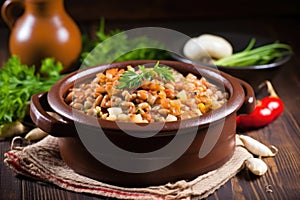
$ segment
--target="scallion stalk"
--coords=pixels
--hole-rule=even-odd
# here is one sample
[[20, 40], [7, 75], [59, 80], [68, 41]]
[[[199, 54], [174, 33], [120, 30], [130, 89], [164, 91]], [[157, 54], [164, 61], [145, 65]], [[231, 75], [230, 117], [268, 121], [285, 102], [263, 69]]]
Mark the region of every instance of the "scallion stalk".
[[248, 45], [243, 51], [235, 53], [230, 56], [222, 58], [214, 62], [215, 65], [220, 66], [243, 66], [258, 65], [265, 64], [269, 63], [278, 58], [288, 55], [292, 53], [292, 49], [290, 45], [277, 42], [275, 42], [271, 44], [264, 45], [256, 48], [253, 48], [255, 43], [255, 39], [251, 39], [251, 40]]

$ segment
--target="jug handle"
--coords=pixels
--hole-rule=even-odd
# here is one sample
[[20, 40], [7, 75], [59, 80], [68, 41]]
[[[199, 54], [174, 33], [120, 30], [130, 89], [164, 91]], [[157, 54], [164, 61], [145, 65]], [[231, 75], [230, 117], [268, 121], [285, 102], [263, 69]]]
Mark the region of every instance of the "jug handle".
[[1, 14], [4, 21], [9, 27], [11, 30], [15, 24], [16, 20], [22, 15], [25, 9], [25, 7], [24, 0], [6, 0], [2, 6], [1, 10]]

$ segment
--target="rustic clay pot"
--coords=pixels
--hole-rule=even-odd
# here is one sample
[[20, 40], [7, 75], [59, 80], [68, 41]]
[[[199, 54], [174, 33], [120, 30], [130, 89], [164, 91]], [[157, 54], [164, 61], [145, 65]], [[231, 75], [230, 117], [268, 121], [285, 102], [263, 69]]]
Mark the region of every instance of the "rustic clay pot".
[[38, 71], [41, 64], [41, 60], [48, 57], [54, 57], [56, 60], [61, 62], [64, 68], [62, 72], [66, 72], [72, 69], [74, 63], [76, 63], [81, 51], [81, 46], [82, 44], [80, 31], [76, 24], [64, 9], [64, 0], [6, 0], [2, 6], [1, 12], [3, 19], [11, 29], [11, 32], [9, 40], [9, 45], [10, 53], [19, 56], [23, 64], [31, 66], [34, 65]]
[[[235, 147], [236, 124], [235, 120], [237, 113], [250, 113], [255, 107], [255, 98], [253, 89], [245, 82], [235, 78], [223, 72], [219, 72], [203, 66], [194, 66], [190, 64], [172, 61], [160, 61], [160, 63], [174, 68], [185, 75], [189, 72], [199, 76], [204, 76], [214, 83], [225, 87], [230, 95], [227, 104], [216, 110], [199, 117], [180, 121], [161, 123], [157, 122], [146, 125], [138, 125], [127, 122], [116, 122], [99, 119], [74, 111], [63, 101], [68, 90], [78, 81], [86, 80], [96, 74], [110, 68], [117, 67], [124, 68], [128, 65], [136, 66], [140, 64], [150, 63], [154, 64], [157, 61], [141, 61], [130, 61], [98, 66], [72, 73], [56, 83], [48, 93], [35, 94], [31, 100], [31, 116], [34, 123], [49, 134], [59, 138], [59, 146], [62, 159], [74, 170], [78, 173], [104, 182], [117, 185], [138, 187], [168, 183], [183, 179], [187, 180], [192, 179], [202, 174], [220, 167], [232, 157]], [[123, 163], [123, 158], [106, 151], [105, 149], [101, 152], [93, 152], [85, 144], [81, 137], [93, 137], [99, 133], [99, 126], [103, 130], [103, 134], [116, 146], [130, 152], [138, 153], [139, 157], [129, 159], [135, 166], [144, 163], [145, 171], [137, 173], [118, 169], [96, 159], [95, 153], [101, 154], [103, 158], [112, 157], [121, 167]], [[158, 164], [163, 163], [184, 146], [191, 137], [192, 140], [179, 157], [169, 164], [156, 170], [146, 170], [147, 166], [151, 168], [152, 164]], [[179, 142], [164, 155], [158, 156], [149, 156], [148, 152], [159, 150], [172, 143], [176, 136]], [[64, 118], [60, 121], [56, 120], [47, 114], [46, 111], [54, 111]], [[127, 132], [145, 135], [155, 132], [155, 136], [142, 138], [126, 134]], [[102, 142], [94, 141], [95, 145]]]

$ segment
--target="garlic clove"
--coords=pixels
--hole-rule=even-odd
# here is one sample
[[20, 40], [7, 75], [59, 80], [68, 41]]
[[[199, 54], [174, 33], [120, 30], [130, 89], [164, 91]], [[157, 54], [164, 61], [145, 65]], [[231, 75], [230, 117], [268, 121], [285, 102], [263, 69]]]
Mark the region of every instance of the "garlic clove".
[[39, 128], [34, 128], [25, 135], [25, 139], [29, 141], [39, 140], [47, 136], [49, 134]]
[[244, 144], [240, 138], [239, 135], [236, 135], [236, 146], [244, 146]]
[[28, 127], [24, 126], [20, 121], [14, 121], [9, 123], [1, 125], [0, 126], [0, 138], [12, 137], [13, 136], [20, 135], [28, 131]]
[[250, 158], [245, 161], [245, 162], [246, 167], [254, 174], [260, 176], [261, 176], [266, 173], [268, 168], [265, 162], [262, 160], [258, 158]]
[[239, 137], [243, 143], [245, 148], [253, 154], [254, 154], [261, 157], [271, 157], [276, 155], [278, 151], [278, 150], [275, 146], [271, 146], [271, 148], [268, 147], [262, 143], [256, 140], [249, 136], [243, 135], [239, 135]]

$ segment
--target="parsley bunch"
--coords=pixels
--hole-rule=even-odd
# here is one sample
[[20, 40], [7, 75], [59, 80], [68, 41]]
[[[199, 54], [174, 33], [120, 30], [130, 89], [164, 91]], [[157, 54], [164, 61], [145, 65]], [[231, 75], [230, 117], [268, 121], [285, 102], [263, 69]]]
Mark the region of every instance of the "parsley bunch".
[[99, 64], [130, 60], [164, 60], [171, 59], [170, 54], [165, 50], [163, 45], [159, 42], [146, 36], [139, 36], [131, 38], [124, 32], [118, 29], [110, 31], [109, 33], [105, 33], [105, 23], [103, 18], [100, 22], [100, 26], [96, 32], [96, 38], [94, 41], [89, 39], [87, 36], [83, 36], [83, 51], [81, 54], [82, 66], [85, 67], [94, 66]]
[[63, 76], [59, 74], [63, 67], [60, 62], [55, 62], [54, 58], [47, 58], [42, 61], [42, 65], [40, 71], [43, 76], [35, 72], [35, 68], [32, 66], [30, 67], [26, 65], [21, 64], [19, 57], [15, 56], [11, 56], [8, 60], [0, 70], [0, 125], [6, 124], [17, 120], [21, 120], [25, 117], [29, 104], [30, 99], [32, 95], [36, 93], [48, 91], [53, 84]]

